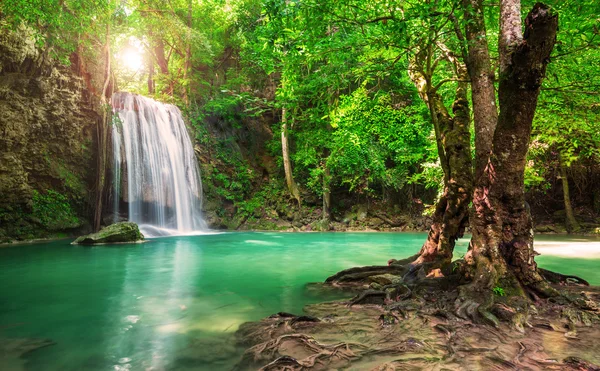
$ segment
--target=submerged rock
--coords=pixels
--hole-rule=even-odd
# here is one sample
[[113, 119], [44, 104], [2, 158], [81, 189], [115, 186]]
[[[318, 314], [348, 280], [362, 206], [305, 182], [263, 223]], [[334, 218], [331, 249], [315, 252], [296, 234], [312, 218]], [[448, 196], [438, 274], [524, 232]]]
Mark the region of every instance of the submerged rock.
[[51, 340], [34, 338], [0, 338], [0, 364], [4, 370], [26, 370], [26, 361], [23, 357], [27, 354], [41, 348], [57, 344]]
[[117, 243], [126, 243], [141, 242], [145, 239], [143, 235], [139, 230], [137, 224], [132, 222], [119, 222], [105, 227], [98, 232], [79, 237], [72, 244], [94, 244]]

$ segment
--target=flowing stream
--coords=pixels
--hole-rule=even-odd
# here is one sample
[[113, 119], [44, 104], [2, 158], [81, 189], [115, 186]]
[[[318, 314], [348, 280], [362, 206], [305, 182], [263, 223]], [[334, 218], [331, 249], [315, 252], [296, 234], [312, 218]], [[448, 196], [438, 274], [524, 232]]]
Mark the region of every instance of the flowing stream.
[[[389, 258], [402, 258], [416, 253], [427, 236], [422, 233], [246, 233], [239, 232], [196, 236], [183, 236], [152, 239], [144, 244], [85, 247], [70, 245], [68, 240], [0, 248], [0, 370], [133, 370], [230, 370], [240, 357], [241, 350], [235, 346], [234, 333], [242, 322], [260, 319], [280, 311], [300, 313], [304, 305], [340, 297], [307, 289], [306, 283], [323, 281], [326, 277], [342, 269], [362, 265], [385, 264]], [[535, 258], [541, 266], [567, 274], [576, 274], [600, 286], [600, 239], [586, 237], [536, 236], [536, 248], [542, 255]], [[56, 344], [33, 352], [10, 363], [2, 354], [2, 343], [14, 338], [40, 338], [53, 340]], [[460, 239], [455, 256], [459, 257], [466, 252], [468, 239]]]
[[119, 118], [112, 128], [113, 161], [113, 206], [116, 217], [121, 211], [121, 200], [126, 203], [129, 220], [137, 223], [146, 237], [191, 234], [207, 230], [201, 214], [202, 183], [192, 144], [180, 111], [177, 107], [134, 94], [119, 92], [112, 96], [113, 111]]

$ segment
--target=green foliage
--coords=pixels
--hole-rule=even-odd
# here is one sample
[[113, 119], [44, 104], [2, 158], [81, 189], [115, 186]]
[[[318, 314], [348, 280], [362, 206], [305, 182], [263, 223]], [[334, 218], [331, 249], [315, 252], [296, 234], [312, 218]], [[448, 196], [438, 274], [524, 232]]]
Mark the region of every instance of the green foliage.
[[111, 119], [110, 124], [111, 126], [115, 126], [119, 131], [122, 130], [123, 121], [122, 120], [118, 114], [114, 114], [113, 116], [112, 111], [110, 115]]
[[235, 128], [240, 128], [242, 120], [252, 117], [259, 117], [265, 113], [269, 109], [269, 104], [265, 99], [254, 96], [248, 92], [243, 92], [239, 93], [235, 91], [226, 89], [222, 89], [218, 95], [208, 100], [203, 107], [203, 110], [207, 116], [213, 115], [219, 117], [225, 121], [232, 124]]
[[506, 292], [505, 291], [502, 287], [496, 286], [495, 288], [494, 286], [493, 290], [492, 290], [494, 294], [501, 297], [506, 296]]
[[[96, 36], [104, 34], [107, 23], [116, 22], [125, 15], [122, 3], [111, 0], [102, 1], [91, 0], [4, 0], [0, 4], [0, 13], [4, 15], [13, 27], [19, 27], [22, 23], [28, 26], [33, 30], [38, 46], [54, 47], [51, 50], [58, 59], [67, 64], [69, 63], [69, 54], [77, 49], [79, 42], [93, 47], [93, 43], [97, 42]], [[82, 34], [87, 36], [81, 39]]]
[[72, 208], [67, 197], [53, 190], [49, 190], [42, 194], [34, 189], [32, 198], [33, 206], [33, 216], [44, 228], [50, 231], [75, 228], [81, 225], [81, 221]]
[[82, 180], [80, 175], [75, 174], [71, 171], [64, 165], [59, 165], [57, 169], [58, 175], [63, 182], [64, 187], [71, 192], [70, 197], [77, 202], [81, 202], [83, 196], [86, 192], [86, 188], [85, 184]]
[[350, 96], [342, 96], [337, 110], [333, 112], [332, 127], [335, 129], [333, 133], [332, 154], [327, 163], [343, 185], [347, 183], [351, 190], [359, 188], [367, 188], [371, 185], [380, 185], [397, 190], [403, 187], [408, 177], [416, 170], [416, 166], [431, 157], [428, 151], [428, 139], [432, 129], [430, 124], [424, 116], [422, 106], [415, 105], [393, 108], [390, 95], [382, 92], [371, 98], [364, 87], [358, 89]]
[[[269, 153], [275, 157], [283, 178], [280, 135], [283, 108], [286, 112], [293, 175], [302, 190], [319, 195], [337, 187], [351, 194], [378, 197], [387, 192], [421, 188], [441, 190], [442, 172], [429, 113], [408, 75], [409, 65], [419, 47], [434, 39], [432, 83], [449, 109], [456, 85], [452, 66], [446, 61], [438, 47], [441, 43], [460, 58], [463, 44], [456, 35], [453, 22], [448, 22], [450, 13], [457, 17], [459, 27], [465, 27], [463, 10], [450, 0], [403, 3], [400, 11], [385, 0], [303, 0], [170, 1], [146, 0], [117, 1], [77, 0], [5, 0], [0, 3], [2, 17], [11, 27], [30, 26], [39, 44], [66, 62], [75, 49], [90, 61], [97, 59], [108, 34], [112, 55], [112, 65], [119, 88], [145, 94], [154, 85], [154, 97], [179, 104], [187, 114], [211, 172], [207, 190], [234, 204], [241, 215], [252, 217], [269, 198], [280, 197], [281, 186], [270, 190], [275, 193], [254, 192], [258, 177], [249, 160], [242, 157], [243, 133], [253, 130], [249, 123], [272, 121], [273, 140], [267, 144]], [[568, 168], [600, 162], [600, 101], [598, 87], [600, 66], [599, 5], [597, 1], [560, 2], [552, 0], [548, 2], [560, 16], [561, 29], [538, 106], [524, 182], [528, 190], [547, 191], [555, 182], [557, 168], [562, 164]], [[54, 164], [56, 176], [64, 181], [66, 197], [72, 202], [86, 190], [68, 165]], [[139, 50], [144, 60], [140, 70], [126, 71], [121, 57], [131, 48]], [[487, 7], [485, 17], [490, 31], [498, 26], [498, 7]], [[492, 61], [497, 60], [497, 32], [488, 32]], [[534, 2], [522, 2], [525, 10]], [[121, 127], [117, 117], [111, 124]]]
[[[407, 183], [412, 184], [420, 184], [424, 185], [426, 189], [436, 189], [440, 192], [443, 188], [443, 171], [439, 159], [434, 162], [425, 162], [420, 164], [420, 170], [411, 175], [407, 180]], [[437, 152], [433, 145], [434, 141], [429, 143], [433, 144], [428, 149], [429, 156], [437, 154]]]
[[223, 164], [222, 169], [227, 169], [222, 171], [215, 167], [212, 176], [212, 181], [216, 187], [215, 191], [221, 197], [226, 200], [234, 202], [239, 202], [245, 199], [248, 195], [252, 188], [252, 182], [255, 176], [254, 171], [242, 157], [232, 144], [233, 138], [218, 140], [214, 149], [215, 157]]
[[247, 200], [238, 202], [236, 204], [238, 215], [245, 218], [262, 218], [267, 212], [267, 210], [271, 210], [273, 214], [272, 216], [277, 217], [277, 213], [275, 210], [279, 208], [278, 202], [285, 199], [282, 185], [274, 181], [263, 186]]

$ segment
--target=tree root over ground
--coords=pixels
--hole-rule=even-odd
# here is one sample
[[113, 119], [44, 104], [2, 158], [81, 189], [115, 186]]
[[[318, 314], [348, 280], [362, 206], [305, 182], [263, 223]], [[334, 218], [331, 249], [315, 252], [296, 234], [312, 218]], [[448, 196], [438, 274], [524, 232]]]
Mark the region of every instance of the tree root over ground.
[[[238, 366], [238, 370], [323, 370], [340, 369], [363, 370], [542, 370], [600, 370], [600, 314], [595, 303], [600, 301], [600, 288], [572, 285], [581, 282], [564, 278], [555, 286], [563, 291], [562, 299], [538, 300], [525, 311], [519, 311], [501, 300], [493, 300], [493, 305], [485, 306], [475, 299], [470, 302], [461, 297], [458, 289], [448, 289], [449, 280], [444, 278], [426, 278], [419, 280], [419, 284], [406, 284], [389, 270], [369, 268], [362, 271], [355, 270], [347, 272], [357, 278], [353, 284], [369, 289], [351, 300], [310, 305], [305, 308], [305, 316], [296, 316], [286, 313], [279, 313], [261, 321], [242, 325], [237, 334], [238, 341], [249, 347]], [[364, 276], [365, 271], [375, 272], [375, 276]], [[351, 280], [343, 280], [345, 287]], [[520, 328], [515, 323], [524, 324]]]

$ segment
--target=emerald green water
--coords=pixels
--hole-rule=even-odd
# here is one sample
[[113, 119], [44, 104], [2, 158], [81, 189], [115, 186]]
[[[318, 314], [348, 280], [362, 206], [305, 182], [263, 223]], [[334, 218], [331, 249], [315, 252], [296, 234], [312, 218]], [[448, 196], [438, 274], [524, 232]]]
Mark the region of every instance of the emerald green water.
[[[28, 354], [23, 368], [32, 370], [228, 370], [235, 364], [240, 354], [233, 344], [233, 334], [241, 322], [257, 320], [279, 311], [299, 313], [304, 305], [333, 298], [307, 291], [304, 284], [323, 280], [329, 275], [348, 267], [373, 264], [385, 264], [390, 257], [401, 258], [417, 252], [426, 235], [421, 233], [228, 233], [198, 236], [155, 239], [145, 244], [105, 246], [89, 248], [69, 245], [70, 240], [0, 248], [0, 338], [48, 338], [57, 344]], [[600, 238], [536, 237], [536, 250], [543, 254], [536, 259], [540, 265], [550, 269], [581, 276], [600, 286]], [[21, 365], [7, 362], [0, 353], [0, 370], [17, 369]], [[465, 253], [468, 239], [459, 240], [457, 255]]]

